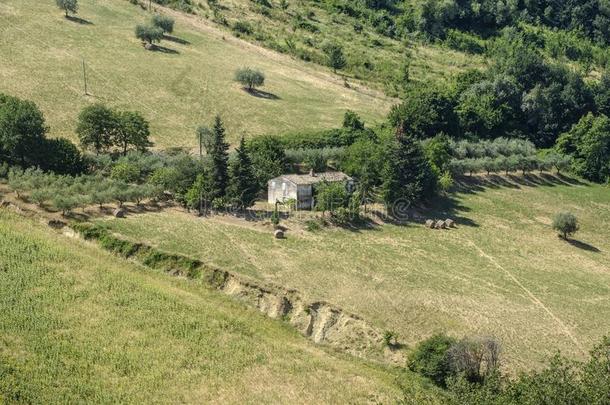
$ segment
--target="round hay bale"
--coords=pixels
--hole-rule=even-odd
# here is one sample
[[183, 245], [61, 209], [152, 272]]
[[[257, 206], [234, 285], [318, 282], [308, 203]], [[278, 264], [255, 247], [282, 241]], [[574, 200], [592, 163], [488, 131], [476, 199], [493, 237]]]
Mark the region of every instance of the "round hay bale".
[[446, 228], [454, 228], [455, 226], [455, 222], [451, 219], [447, 219], [446, 218], [445, 223]]
[[445, 229], [446, 227], [445, 221], [439, 220], [438, 220], [435, 225], [435, 228], [438, 229]]
[[426, 219], [425, 225], [427, 228], [434, 229], [435, 225], [435, 224], [434, 220], [430, 219], [428, 219], [427, 221]]
[[274, 235], [275, 239], [283, 239], [285, 235], [284, 236], [284, 231], [280, 229], [278, 229], [274, 231]]
[[124, 209], [120, 208], [113, 211], [113, 216], [116, 218], [125, 218], [126, 214], [126, 212]]

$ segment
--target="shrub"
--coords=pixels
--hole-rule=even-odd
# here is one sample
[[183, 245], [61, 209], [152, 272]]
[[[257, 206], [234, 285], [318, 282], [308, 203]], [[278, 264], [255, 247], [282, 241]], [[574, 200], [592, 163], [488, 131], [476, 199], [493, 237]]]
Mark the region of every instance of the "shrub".
[[447, 353], [449, 361], [451, 373], [465, 377], [470, 382], [476, 382], [480, 383], [484, 382], [486, 378], [494, 373], [498, 370], [500, 363], [500, 345], [496, 340], [486, 337], [468, 337], [452, 345]]
[[273, 225], [277, 227], [280, 223], [280, 217], [278, 209], [278, 205], [276, 204], [273, 212], [271, 217], [271, 221]]
[[234, 23], [233, 27], [233, 31], [239, 34], [251, 35], [254, 31], [250, 23], [249, 23], [245, 21], [238, 21]]
[[560, 212], [553, 218], [552, 228], [560, 233], [561, 236], [565, 239], [572, 235], [579, 230], [579, 225], [577, 219], [575, 215], [569, 212]]
[[397, 334], [393, 331], [388, 330], [384, 332], [384, 334], [383, 338], [385, 346], [389, 347], [393, 347], [397, 346], [398, 342], [397, 341]]
[[334, 43], [329, 43], [323, 46], [323, 52], [327, 55], [328, 61], [328, 66], [332, 68], [334, 72], [335, 72], [346, 67], [347, 63], [343, 50], [342, 46], [338, 44]]
[[311, 232], [315, 232], [321, 230], [322, 228], [322, 226], [320, 222], [316, 220], [307, 220], [305, 223], [305, 227], [307, 231]]
[[449, 356], [449, 349], [456, 343], [455, 339], [443, 334], [437, 334], [419, 343], [415, 349], [411, 354], [409, 358], [409, 366], [410, 370], [417, 372], [430, 379], [440, 386], [445, 386], [447, 377], [451, 376], [451, 366]]

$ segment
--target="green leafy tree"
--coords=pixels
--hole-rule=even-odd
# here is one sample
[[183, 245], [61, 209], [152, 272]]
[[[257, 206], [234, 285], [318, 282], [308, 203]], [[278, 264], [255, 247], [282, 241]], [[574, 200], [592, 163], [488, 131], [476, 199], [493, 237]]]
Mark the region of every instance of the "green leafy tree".
[[373, 199], [374, 194], [373, 190], [380, 185], [382, 168], [384, 163], [382, 156], [383, 151], [381, 146], [372, 140], [360, 140], [349, 146], [342, 160], [341, 169], [351, 176], [355, 177], [358, 183], [358, 190], [360, 199], [366, 210], [367, 203]]
[[343, 124], [343, 128], [351, 130], [365, 130], [365, 125], [358, 114], [348, 109], [344, 115]]
[[196, 135], [199, 147], [199, 153], [201, 158], [204, 152], [207, 154], [209, 154], [213, 145], [214, 133], [209, 127], [205, 126], [199, 126], [196, 132]]
[[442, 133], [424, 143], [424, 149], [425, 155], [436, 174], [439, 174], [447, 170], [452, 157], [451, 153], [452, 153], [451, 147], [449, 139], [445, 134]]
[[199, 175], [198, 175], [195, 181], [188, 190], [185, 197], [187, 206], [191, 209], [194, 209], [198, 211], [200, 215], [206, 215], [214, 200], [214, 185], [210, 180], [209, 173], [205, 172]]
[[432, 86], [415, 86], [410, 88], [403, 102], [399, 105], [392, 108], [389, 117], [390, 122], [393, 127], [401, 128], [402, 131], [421, 139], [433, 137], [440, 133], [444, 133], [453, 136], [457, 134], [459, 128], [456, 124], [458, 121], [454, 111], [455, 103], [454, 96], [447, 91], [439, 89]]
[[164, 33], [163, 29], [154, 26], [146, 25], [140, 25], [142, 24], [136, 26], [135, 31], [135, 36], [150, 47], [156, 42], [160, 42], [164, 37]]
[[253, 91], [256, 87], [260, 87], [264, 85], [265, 81], [265, 77], [264, 73], [258, 70], [247, 67], [236, 70], [235, 76], [235, 80], [247, 88], [248, 91]]
[[65, 12], [65, 16], [68, 17], [70, 12], [71, 13], [76, 14], [78, 10], [78, 1], [76, 0], [56, 0], [56, 2], [57, 6]]
[[151, 22], [152, 26], [161, 29], [165, 33], [171, 34], [174, 29], [175, 20], [171, 17], [163, 15], [156, 14], [152, 18]]
[[572, 235], [579, 230], [579, 226], [578, 221], [575, 215], [569, 212], [559, 212], [553, 219], [552, 225], [553, 229], [559, 232], [563, 238], [567, 240], [568, 237]]
[[58, 174], [75, 175], [81, 174], [85, 171], [86, 167], [82, 154], [74, 144], [68, 140], [63, 138], [56, 139], [46, 139], [43, 145], [45, 159], [41, 159], [40, 165], [43, 169], [51, 171]]
[[279, 176], [283, 173], [286, 162], [286, 157], [285, 152], [281, 145], [277, 142], [275, 137], [270, 136], [260, 136], [249, 142], [247, 148], [253, 164], [254, 172], [258, 185], [259, 190], [267, 187], [267, 182], [273, 178]]
[[78, 116], [78, 122], [76, 132], [79, 138], [82, 147], [93, 149], [98, 154], [107, 150], [113, 144], [113, 137], [116, 131], [118, 124], [115, 112], [103, 105], [98, 103], [85, 107]]
[[597, 182], [606, 182], [610, 177], [610, 119], [603, 115], [597, 117], [590, 113], [585, 116], [568, 132], [564, 134], [558, 139], [556, 149], [561, 153], [573, 157], [573, 169], [579, 175], [589, 180]]
[[225, 139], [225, 130], [224, 125], [220, 116], [216, 116], [213, 128], [213, 143], [209, 155], [211, 160], [210, 163], [210, 179], [214, 192], [213, 194], [214, 198], [221, 198], [225, 196], [229, 181], [228, 170], [228, 150], [229, 146]]
[[12, 164], [19, 164], [23, 166], [36, 165], [40, 163], [42, 158], [41, 154], [47, 130], [42, 112], [38, 108], [34, 103], [6, 95], [0, 94], [0, 158]]
[[57, 209], [62, 212], [62, 216], [66, 216], [70, 211], [79, 206], [79, 200], [73, 196], [67, 196], [60, 193], [53, 198], [52, 203], [55, 207]]
[[246, 149], [244, 138], [242, 137], [239, 147], [236, 150], [236, 155], [234, 160], [230, 166], [230, 179], [227, 191], [227, 195], [231, 203], [241, 208], [246, 208], [252, 206], [255, 200], [258, 190], [257, 184], [250, 158]]
[[152, 142], [149, 139], [150, 133], [149, 124], [139, 112], [123, 111], [115, 113], [115, 119], [117, 124], [115, 130], [112, 135], [112, 143], [120, 148], [123, 154], [126, 155], [129, 147], [133, 147], [139, 151], [145, 151], [148, 147], [152, 146]]
[[430, 166], [417, 140], [412, 137], [398, 131], [397, 136], [386, 146], [385, 163], [382, 172], [383, 185], [382, 183], [383, 199], [388, 205], [393, 206], [400, 201], [407, 204], [413, 204], [431, 196], [435, 192], [436, 179]]
[[347, 64], [347, 62], [341, 45], [334, 43], [327, 43], [323, 48], [323, 50], [326, 55], [328, 59], [328, 66], [332, 68], [335, 73], [339, 70], [345, 68]]
[[324, 217], [326, 212], [334, 213], [341, 208], [346, 208], [349, 202], [349, 196], [344, 183], [340, 182], [329, 183], [327, 182], [321, 182], [315, 188], [315, 199], [316, 203], [315, 208], [317, 211], [321, 211]]

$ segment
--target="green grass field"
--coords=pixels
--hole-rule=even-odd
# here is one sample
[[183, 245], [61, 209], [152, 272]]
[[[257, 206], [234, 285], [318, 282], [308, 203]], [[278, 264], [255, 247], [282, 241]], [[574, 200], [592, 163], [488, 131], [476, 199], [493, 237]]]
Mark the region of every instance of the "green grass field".
[[[359, 230], [330, 229], [314, 233], [306, 232], [295, 222], [288, 222], [288, 239], [280, 241], [274, 240], [268, 227], [220, 217], [201, 219], [176, 210], [132, 216], [125, 220], [104, 221], [114, 231], [136, 241], [145, 241], [167, 251], [179, 252], [252, 277], [296, 289], [312, 299], [324, 299], [362, 316], [379, 327], [396, 331], [403, 342], [412, 345], [436, 332], [443, 331], [459, 337], [468, 334], [491, 335], [500, 339], [507, 368], [513, 371], [537, 367], [557, 350], [574, 358], [582, 358], [591, 346], [610, 331], [610, 221], [609, 188], [597, 185], [573, 184], [567, 178], [514, 176], [502, 185], [473, 186], [453, 196], [438, 218], [457, 218], [459, 228], [435, 232], [415, 223], [407, 226], [389, 225]], [[559, 239], [550, 226], [553, 215], [561, 210], [574, 211], [581, 223], [581, 229], [572, 245]]]
[[436, 402], [436, 391], [415, 376], [383, 368], [314, 346], [285, 323], [271, 320], [196, 282], [171, 277], [115, 257], [92, 244], [64, 236], [34, 221], [0, 208], [0, 394], [0, 403], [180, 403], [207, 403], [211, 401], [229, 403], [359, 403], [366, 402], [391, 403], [406, 395], [411, 403]]
[[[65, 19], [53, 1], [21, 0], [8, 0], [0, 2], [0, 91], [36, 102], [45, 114], [53, 136], [62, 136], [75, 140], [76, 116], [82, 108], [91, 102], [103, 102], [113, 107], [140, 110], [151, 123], [153, 138], [158, 147], [196, 146], [195, 129], [201, 124], [211, 124], [215, 114], [221, 114], [227, 125], [229, 138], [233, 143], [243, 135], [249, 136], [298, 129], [318, 129], [340, 126], [344, 111], [351, 109], [358, 112], [371, 124], [382, 120], [394, 101], [377, 92], [361, 88], [357, 90], [345, 88], [342, 78], [312, 63], [307, 64], [234, 38], [197, 18], [174, 13], [176, 20], [175, 37], [189, 44], [166, 40], [160, 44], [175, 53], [146, 51], [134, 35], [134, 26], [150, 18], [150, 14], [124, 0], [95, 1], [81, 0], [78, 16], [90, 23], [80, 23]], [[263, 90], [273, 95], [269, 98], [255, 97], [245, 92], [233, 80], [234, 70], [245, 65], [260, 68], [266, 73], [267, 83]], [[90, 96], [84, 96], [82, 66], [83, 58], [87, 65]]]

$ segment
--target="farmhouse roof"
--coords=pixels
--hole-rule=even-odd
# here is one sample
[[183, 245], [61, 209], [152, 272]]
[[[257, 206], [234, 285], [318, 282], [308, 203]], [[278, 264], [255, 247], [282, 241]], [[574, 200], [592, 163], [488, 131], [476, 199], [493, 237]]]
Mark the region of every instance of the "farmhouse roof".
[[298, 175], [292, 174], [288, 175], [284, 175], [272, 180], [283, 179], [289, 181], [297, 185], [310, 185], [326, 181], [327, 182], [335, 182], [348, 181], [353, 179], [344, 173], [336, 171], [338, 172], [329, 172], [317, 173], [312, 175], [312, 173], [308, 174]]

